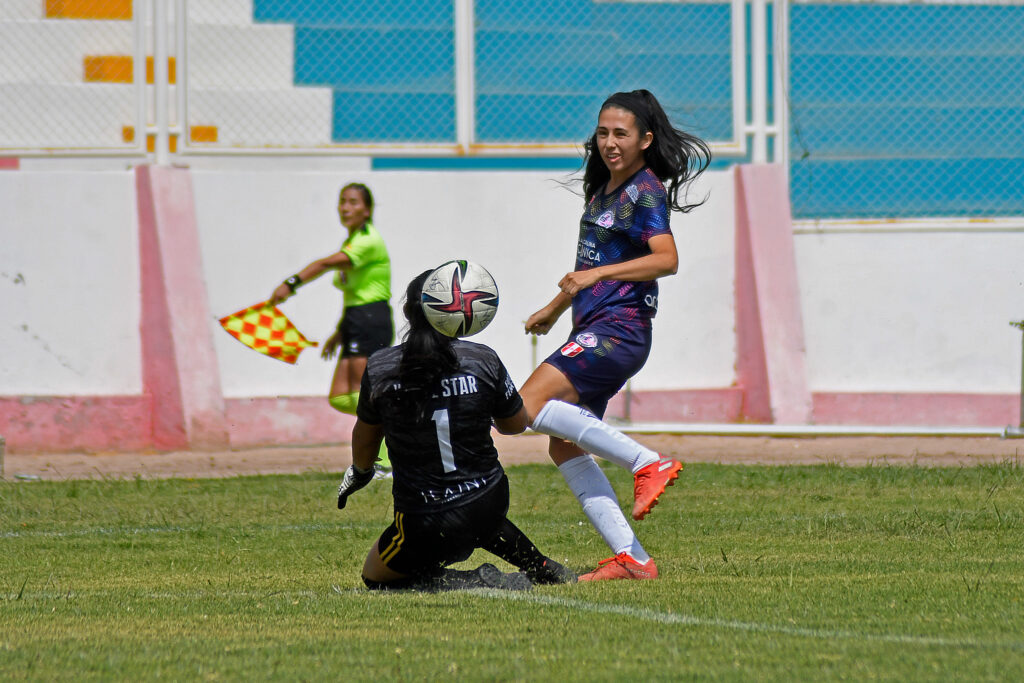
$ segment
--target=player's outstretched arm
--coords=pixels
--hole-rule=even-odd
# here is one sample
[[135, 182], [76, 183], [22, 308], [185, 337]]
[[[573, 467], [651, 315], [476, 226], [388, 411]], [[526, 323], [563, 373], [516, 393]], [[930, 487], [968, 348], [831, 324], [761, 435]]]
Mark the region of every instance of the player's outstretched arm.
[[548, 305], [531, 315], [525, 323], [525, 331], [528, 333], [543, 335], [550, 331], [564, 311], [568, 309], [572, 302], [572, 297], [560, 291]]
[[346, 253], [339, 251], [310, 263], [297, 273], [287, 279], [276, 288], [269, 299], [270, 303], [275, 305], [289, 298], [299, 286], [315, 279], [329, 270], [350, 268], [353, 263]]
[[507, 418], [495, 418], [494, 423], [495, 427], [499, 433], [509, 435], [522, 433], [530, 424], [530, 420], [525, 407], [521, 407], [515, 415]]

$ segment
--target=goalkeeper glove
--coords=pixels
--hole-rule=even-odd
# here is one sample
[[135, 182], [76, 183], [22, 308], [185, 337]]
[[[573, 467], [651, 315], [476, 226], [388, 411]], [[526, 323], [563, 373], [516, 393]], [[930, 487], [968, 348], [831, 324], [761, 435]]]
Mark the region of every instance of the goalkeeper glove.
[[361, 471], [352, 464], [346, 471], [342, 481], [338, 489], [338, 509], [344, 509], [349, 495], [364, 487], [373, 479], [374, 471], [372, 467], [369, 470]]

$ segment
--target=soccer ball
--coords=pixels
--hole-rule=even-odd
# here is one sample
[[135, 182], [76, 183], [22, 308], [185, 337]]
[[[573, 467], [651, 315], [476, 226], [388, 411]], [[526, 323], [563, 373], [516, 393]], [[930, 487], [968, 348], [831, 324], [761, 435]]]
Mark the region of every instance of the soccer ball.
[[487, 270], [474, 262], [463, 260], [454, 260], [442, 264], [427, 276], [422, 289], [421, 305], [428, 322], [439, 332], [450, 337], [466, 337], [479, 333], [491, 322], [496, 313], [499, 300], [498, 290], [493, 278]]

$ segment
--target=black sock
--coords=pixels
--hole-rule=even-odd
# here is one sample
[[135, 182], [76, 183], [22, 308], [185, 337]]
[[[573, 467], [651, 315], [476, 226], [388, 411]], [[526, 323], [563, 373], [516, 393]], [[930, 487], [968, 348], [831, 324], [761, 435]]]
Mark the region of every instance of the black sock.
[[522, 531], [506, 518], [498, 533], [487, 543], [481, 547], [512, 565], [522, 570], [537, 569], [542, 566], [546, 558]]

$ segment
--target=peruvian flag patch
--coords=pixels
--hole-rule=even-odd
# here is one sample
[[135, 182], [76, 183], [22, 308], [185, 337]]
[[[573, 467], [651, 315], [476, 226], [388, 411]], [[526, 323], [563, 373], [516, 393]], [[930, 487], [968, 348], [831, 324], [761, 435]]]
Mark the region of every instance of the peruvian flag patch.
[[573, 357], [584, 351], [582, 346], [573, 341], [569, 341], [560, 350], [561, 354], [567, 357]]

